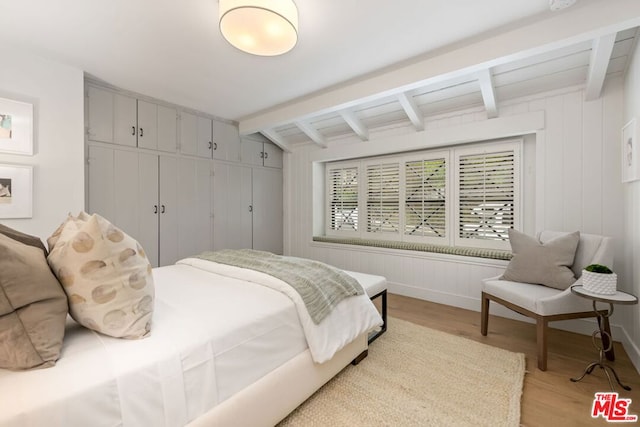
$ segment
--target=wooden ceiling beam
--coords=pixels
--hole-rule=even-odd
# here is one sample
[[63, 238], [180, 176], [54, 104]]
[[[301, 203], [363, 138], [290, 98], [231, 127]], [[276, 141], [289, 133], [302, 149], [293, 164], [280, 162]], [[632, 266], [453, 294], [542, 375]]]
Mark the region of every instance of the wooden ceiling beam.
[[341, 116], [359, 138], [363, 141], [369, 141], [369, 133], [368, 129], [352, 110], [345, 110], [340, 112]]
[[417, 105], [413, 97], [408, 95], [405, 93], [398, 94], [398, 99], [405, 112], [409, 119], [412, 123], [416, 130], [416, 131], [420, 131], [424, 130], [424, 118], [421, 111]]
[[272, 142], [278, 146], [284, 151], [288, 153], [292, 151], [289, 143], [279, 134], [275, 130], [270, 128], [271, 129], [264, 129], [259, 132]]
[[496, 100], [495, 89], [492, 78], [491, 69], [486, 69], [478, 72], [478, 80], [480, 87], [485, 107], [487, 114], [487, 118], [494, 118], [498, 116], [498, 109]]
[[311, 124], [307, 122], [301, 121], [296, 121], [296, 126], [303, 132], [316, 144], [324, 148], [328, 147], [327, 146], [327, 142], [325, 137], [315, 128]]
[[599, 98], [601, 94], [608, 66], [615, 43], [616, 32], [596, 39], [593, 42], [587, 80], [585, 100], [589, 101], [594, 100]]

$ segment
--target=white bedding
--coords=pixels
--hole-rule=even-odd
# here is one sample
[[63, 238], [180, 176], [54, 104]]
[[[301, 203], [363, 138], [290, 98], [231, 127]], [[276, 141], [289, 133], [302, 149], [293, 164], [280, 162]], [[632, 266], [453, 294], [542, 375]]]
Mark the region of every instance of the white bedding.
[[378, 311], [365, 293], [342, 300], [335, 308], [328, 317], [316, 325], [308, 314], [301, 296], [291, 287], [281, 280], [261, 272], [196, 258], [187, 258], [177, 262], [178, 264], [189, 265], [199, 269], [232, 278], [236, 278], [252, 282], [276, 290], [289, 297], [295, 304], [306, 338], [312, 357], [316, 363], [322, 363], [330, 359], [338, 351], [358, 336], [382, 325], [383, 321]]
[[[0, 369], [0, 426], [111, 426], [134, 425], [175, 426], [184, 425], [305, 350], [307, 344], [295, 306], [288, 297], [267, 287], [216, 274], [184, 264], [154, 269], [156, 300], [151, 336], [142, 340], [121, 340], [98, 334], [82, 327], [69, 319], [61, 357], [54, 368], [22, 372], [14, 372]], [[349, 341], [343, 333], [338, 342]], [[321, 335], [317, 338], [318, 344], [327, 338]]]

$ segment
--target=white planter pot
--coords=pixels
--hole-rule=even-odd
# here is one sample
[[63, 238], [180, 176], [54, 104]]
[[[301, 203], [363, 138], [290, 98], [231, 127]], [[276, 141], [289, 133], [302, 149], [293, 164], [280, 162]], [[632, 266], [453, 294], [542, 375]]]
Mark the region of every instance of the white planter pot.
[[598, 294], [611, 295], [616, 293], [617, 289], [617, 277], [616, 273], [608, 274], [590, 272], [586, 270], [582, 270], [582, 283], [585, 290], [594, 293]]

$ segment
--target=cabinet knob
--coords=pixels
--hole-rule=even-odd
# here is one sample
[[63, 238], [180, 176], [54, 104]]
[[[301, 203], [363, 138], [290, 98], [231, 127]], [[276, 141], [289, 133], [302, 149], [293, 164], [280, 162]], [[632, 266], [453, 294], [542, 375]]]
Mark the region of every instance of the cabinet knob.
[[268, 157], [268, 152], [264, 152], [264, 159], [267, 159]]
[[213, 150], [216, 151], [217, 149], [217, 144], [215, 141], [213, 144]]
[[132, 126], [132, 134], [130, 135], [135, 136], [136, 134], [136, 130], [135, 126]]
[[263, 152], [260, 152], [260, 158], [264, 158], [265, 152], [261, 151]]
[[165, 205], [161, 205], [161, 213], [164, 214], [166, 212]]
[[143, 137], [143, 128], [140, 128], [140, 131], [139, 136], [142, 137]]
[[157, 214], [158, 212], [158, 206], [156, 205], [154, 205], [154, 214]]
[[253, 206], [251, 205], [249, 205], [249, 212], [253, 212]]
[[212, 147], [212, 143], [210, 140], [208, 143], [208, 149], [210, 149], [211, 151]]

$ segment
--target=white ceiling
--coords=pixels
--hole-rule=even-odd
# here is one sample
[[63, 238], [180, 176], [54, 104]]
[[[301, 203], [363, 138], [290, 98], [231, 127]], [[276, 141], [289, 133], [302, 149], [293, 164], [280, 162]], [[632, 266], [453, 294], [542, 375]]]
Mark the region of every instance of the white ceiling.
[[[410, 120], [412, 110], [402, 103], [408, 102], [423, 115], [445, 108], [488, 102], [480, 89], [493, 88], [493, 96], [502, 99], [530, 90], [516, 84], [531, 79], [531, 74], [548, 75], [562, 73], [563, 79], [546, 78], [562, 85], [587, 81], [594, 43], [604, 32], [599, 30], [594, 38], [582, 36], [551, 49], [535, 50], [533, 40], [526, 57], [510, 51], [510, 40], [499, 35], [552, 21], [557, 17], [603, 10], [630, 9], [629, 21], [613, 27], [619, 57], [625, 57], [634, 42], [635, 30], [621, 31], [637, 26], [640, 13], [637, 0], [579, 0], [575, 6], [560, 12], [551, 12], [546, 0], [295, 0], [299, 11], [299, 41], [294, 50], [280, 57], [255, 57], [238, 51], [223, 40], [217, 28], [217, 0], [3, 0], [0, 15], [0, 38], [4, 47], [23, 49], [76, 67], [115, 86], [240, 122], [241, 130], [262, 131], [283, 145], [317, 138], [320, 144], [328, 137], [353, 132], [393, 120]], [[414, 85], [396, 84], [406, 68], [416, 77], [416, 68], [448, 52], [492, 37], [501, 43], [495, 58], [504, 50], [514, 60], [493, 62], [493, 66], [459, 74], [449, 72], [444, 79], [433, 79], [434, 67], [424, 68], [424, 81]], [[335, 108], [318, 94], [337, 94]], [[625, 58], [615, 65], [617, 72], [623, 72], [626, 62]], [[372, 86], [378, 77], [385, 78], [384, 85]], [[514, 71], [528, 68], [529, 77]], [[545, 36], [531, 32], [531, 40]], [[571, 38], [571, 32], [564, 31], [564, 37]], [[477, 83], [489, 79], [488, 86]], [[345, 109], [345, 99], [353, 102]], [[475, 55], [466, 55], [469, 62]], [[610, 24], [605, 15], [602, 22]]]

